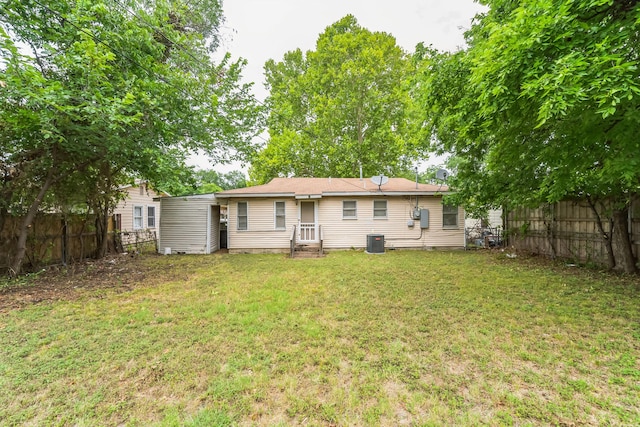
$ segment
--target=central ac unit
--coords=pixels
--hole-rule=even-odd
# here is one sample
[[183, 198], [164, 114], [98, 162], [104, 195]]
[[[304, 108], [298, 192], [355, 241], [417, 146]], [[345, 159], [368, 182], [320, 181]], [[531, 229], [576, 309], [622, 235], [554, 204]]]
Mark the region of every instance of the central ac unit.
[[367, 237], [367, 253], [371, 253], [375, 254], [380, 253], [384, 253], [384, 235], [376, 234], [368, 234]]

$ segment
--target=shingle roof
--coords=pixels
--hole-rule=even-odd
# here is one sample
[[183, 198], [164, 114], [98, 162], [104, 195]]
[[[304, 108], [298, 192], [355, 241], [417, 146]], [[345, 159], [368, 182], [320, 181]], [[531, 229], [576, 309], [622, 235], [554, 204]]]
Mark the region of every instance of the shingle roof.
[[357, 178], [275, 178], [267, 184], [225, 191], [215, 194], [219, 197], [244, 197], [303, 196], [313, 195], [318, 196], [363, 195], [404, 195], [408, 194], [415, 195], [427, 195], [440, 194], [448, 192], [448, 187], [443, 185], [422, 184], [403, 178], [389, 178], [389, 182], [379, 187], [367, 178], [361, 180]]

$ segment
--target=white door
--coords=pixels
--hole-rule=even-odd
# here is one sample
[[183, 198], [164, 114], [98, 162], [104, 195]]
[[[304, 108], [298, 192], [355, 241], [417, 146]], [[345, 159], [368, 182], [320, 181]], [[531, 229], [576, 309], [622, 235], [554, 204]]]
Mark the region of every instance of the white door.
[[318, 237], [316, 219], [316, 201], [302, 201], [298, 204], [300, 209], [299, 216], [299, 233], [298, 240], [303, 243], [314, 242], [318, 242]]

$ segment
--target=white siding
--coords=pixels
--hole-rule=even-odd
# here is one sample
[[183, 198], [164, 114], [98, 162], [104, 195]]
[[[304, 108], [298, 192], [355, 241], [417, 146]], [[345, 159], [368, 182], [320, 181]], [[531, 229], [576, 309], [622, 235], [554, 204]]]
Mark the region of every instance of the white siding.
[[[135, 206], [142, 206], [142, 229], [150, 229], [155, 231], [159, 236], [160, 212], [160, 203], [152, 199], [162, 196], [143, 184], [142, 187], [138, 186], [134, 186], [128, 187], [122, 190], [126, 195], [124, 199], [119, 202], [113, 213], [114, 215], [120, 215], [121, 221], [121, 231], [134, 231], [133, 219]], [[149, 205], [155, 207], [155, 226], [148, 228], [148, 209]]]
[[[488, 223], [489, 227], [496, 228], [502, 226], [502, 210], [489, 210], [488, 215]], [[470, 228], [475, 228], [473, 227], [480, 228], [481, 226], [481, 220], [476, 218], [467, 217], [465, 221], [465, 227]]]
[[[320, 202], [320, 222], [323, 227], [324, 247], [328, 249], [359, 248], [366, 247], [367, 234], [383, 234], [385, 238], [385, 247], [408, 248], [464, 247], [464, 225], [463, 210], [459, 207], [458, 216], [459, 227], [455, 229], [442, 229], [442, 199], [438, 197], [428, 197], [424, 196], [419, 198], [418, 208], [429, 210], [429, 229], [420, 229], [420, 220], [414, 220], [414, 226], [410, 228], [407, 224], [415, 207], [415, 197], [400, 197], [352, 198], [344, 200], [357, 200], [357, 219], [342, 219], [342, 198], [323, 198]], [[387, 219], [373, 219], [373, 201], [387, 199]]]
[[[164, 253], [166, 248], [171, 248], [171, 253], [205, 254], [209, 251], [213, 252], [219, 249], [219, 208], [212, 206], [215, 202], [210, 199], [204, 199], [179, 197], [161, 199], [161, 209], [162, 213], [160, 227], [162, 231], [159, 243], [159, 253]], [[211, 240], [208, 247], [207, 242], [208, 235]]]
[[[442, 229], [442, 197], [419, 197], [419, 208], [429, 209], [429, 228], [422, 230], [420, 226], [420, 220], [414, 220], [414, 226], [410, 228], [407, 224], [415, 207], [416, 197], [383, 197], [324, 197], [317, 200], [318, 224], [323, 228], [324, 248], [331, 249], [366, 248], [367, 234], [384, 234], [386, 247], [427, 249], [439, 247], [459, 248], [464, 246], [464, 213], [461, 207], [458, 211], [458, 229]], [[244, 200], [231, 200], [228, 205], [229, 213], [229, 250], [234, 252], [257, 251], [288, 250], [293, 227], [298, 224], [298, 206], [294, 199], [249, 198]], [[276, 201], [286, 201], [286, 230], [276, 230], [274, 220], [274, 202]], [[237, 230], [237, 201], [248, 202], [248, 230]], [[357, 219], [342, 219], [342, 200], [357, 200]], [[373, 219], [373, 200], [387, 200], [387, 219]]]
[[[297, 224], [298, 218], [298, 208], [293, 199], [275, 198], [265, 198], [255, 199], [251, 198], [246, 200], [230, 200], [228, 207], [228, 221], [229, 251], [239, 251], [259, 249], [271, 250], [288, 249], [293, 226]], [[247, 230], [237, 230], [237, 202], [248, 202], [248, 210]], [[285, 230], [275, 228], [275, 201], [285, 201]]]

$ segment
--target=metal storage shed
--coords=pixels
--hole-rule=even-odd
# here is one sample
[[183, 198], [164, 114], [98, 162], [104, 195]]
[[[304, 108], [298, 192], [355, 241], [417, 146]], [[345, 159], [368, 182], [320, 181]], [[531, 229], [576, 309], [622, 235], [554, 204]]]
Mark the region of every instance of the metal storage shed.
[[161, 211], [159, 253], [171, 254], [181, 253], [188, 254], [207, 254], [215, 252], [220, 249], [220, 207], [214, 194], [197, 195], [159, 198]]

